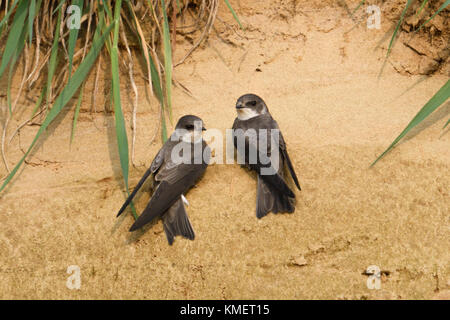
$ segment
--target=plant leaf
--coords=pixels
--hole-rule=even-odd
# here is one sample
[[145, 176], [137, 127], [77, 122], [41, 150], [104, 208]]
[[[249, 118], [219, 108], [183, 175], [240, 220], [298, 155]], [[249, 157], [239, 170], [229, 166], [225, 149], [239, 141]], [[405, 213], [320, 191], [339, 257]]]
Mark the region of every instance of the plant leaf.
[[5, 22], [6, 24], [10, 16], [14, 10], [14, 9], [16, 6], [19, 0], [15, 0], [14, 2], [0, 23], [0, 28], [4, 27]]
[[33, 26], [34, 18], [36, 11], [36, 0], [31, 0], [30, 3], [29, 7], [28, 20], [28, 27], [29, 43], [31, 46], [32, 41], [33, 31]]
[[60, 35], [60, 27], [62, 19], [62, 8], [61, 6], [58, 12], [58, 18], [55, 33], [54, 40], [52, 45], [51, 54], [49, 61], [46, 90], [47, 96], [47, 105], [49, 102], [51, 91], [51, 86], [53, 78], [56, 68], [57, 64], [58, 50], [58, 46]]
[[225, 2], [232, 14], [234, 18], [235, 19], [242, 30], [244, 29], [236, 13], [232, 7], [228, 0], [225, 0]]
[[[126, 132], [125, 123], [121, 103], [120, 89], [119, 70], [118, 49], [118, 45], [120, 21], [120, 13], [122, 2], [121, 0], [115, 2], [114, 15], [114, 23], [113, 42], [110, 53], [111, 61], [112, 85], [112, 90], [115, 119], [115, 124], [118, 147], [120, 162], [125, 185], [127, 194], [129, 195], [128, 174], [129, 176], [129, 161], [127, 133]], [[132, 203], [131, 202], [132, 214], [136, 220], [138, 217]]]
[[163, 32], [164, 54], [164, 61], [165, 65], [164, 69], [165, 73], [166, 92], [167, 100], [167, 107], [169, 115], [169, 119], [172, 123], [171, 93], [172, 85], [172, 53], [169, 27], [167, 13], [165, 7], [165, 1], [161, 0], [162, 9], [164, 22], [163, 25]]
[[426, 4], [427, 4], [428, 0], [423, 0], [423, 1], [419, 9], [416, 14], [416, 16], [419, 16]]
[[79, 96], [77, 102], [74, 115], [73, 122], [71, 137], [70, 142], [72, 144], [74, 138], [76, 127], [77, 122], [81, 105], [84, 89], [84, 82], [81, 87]]
[[402, 12], [401, 15], [401, 16], [397, 24], [393, 34], [391, 38], [386, 56], [386, 58], [388, 57], [390, 53], [395, 39], [399, 29], [403, 21], [405, 15], [408, 9], [412, 2], [416, 1], [414, 0], [408, 0], [405, 7]]
[[351, 14], [352, 17], [358, 9], [364, 4], [366, 0], [362, 0], [354, 10]]
[[383, 153], [371, 164], [371, 166], [375, 165], [378, 161], [396, 145], [410, 130], [420, 123], [429, 115], [442, 104], [450, 97], [450, 80], [448, 80], [441, 88], [422, 108], [411, 121], [401, 133]]
[[[70, 30], [69, 37], [68, 51], [69, 67], [69, 82], [71, 77], [73, 64], [73, 57], [76, 43], [78, 36], [79, 30], [75, 28], [74, 28]], [[83, 0], [73, 0], [72, 4], [78, 6], [80, 9], [81, 14], [83, 11]]]
[[30, 152], [40, 136], [46, 129], [72, 97], [86, 78], [93, 64], [96, 60], [102, 48], [106, 38], [114, 25], [113, 23], [98, 40], [93, 42], [90, 50], [83, 61], [76, 70], [72, 78], [72, 82], [66, 85], [60, 95], [56, 99], [53, 108], [51, 108], [34, 138], [26, 153], [16, 165], [7, 177], [0, 188], [0, 192], [3, 191], [6, 186], [14, 176]]
[[19, 45], [21, 37], [18, 35], [22, 34], [24, 23], [28, 8], [27, 4], [28, 4], [26, 0], [21, 0], [17, 8], [14, 18], [3, 53], [0, 66], [0, 77], [2, 76], [8, 64], [15, 53]]
[[413, 32], [415, 32], [419, 31], [422, 27], [430, 21], [438, 14], [450, 4], [450, 0], [446, 0], [446, 2], [442, 4], [440, 8], [426, 21], [417, 29]]

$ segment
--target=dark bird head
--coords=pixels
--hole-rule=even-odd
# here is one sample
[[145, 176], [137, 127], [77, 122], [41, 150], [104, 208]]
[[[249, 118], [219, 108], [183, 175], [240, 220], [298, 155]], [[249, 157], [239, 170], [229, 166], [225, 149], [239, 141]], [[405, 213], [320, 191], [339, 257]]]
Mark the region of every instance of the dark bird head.
[[184, 141], [188, 142], [192, 142], [192, 140], [196, 141], [201, 136], [201, 132], [207, 130], [204, 126], [203, 122], [199, 117], [192, 115], [185, 115], [179, 119], [176, 126], [175, 131], [179, 137], [181, 137]]
[[236, 109], [239, 120], [247, 120], [254, 117], [267, 113], [268, 111], [267, 107], [264, 101], [258, 96], [254, 94], [245, 94], [238, 99], [236, 105]]

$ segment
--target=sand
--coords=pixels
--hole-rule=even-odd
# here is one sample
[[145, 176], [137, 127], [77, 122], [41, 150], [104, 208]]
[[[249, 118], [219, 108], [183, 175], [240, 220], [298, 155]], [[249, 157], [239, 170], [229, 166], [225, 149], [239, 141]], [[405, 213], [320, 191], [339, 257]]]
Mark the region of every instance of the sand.
[[[0, 299], [55, 299], [425, 299], [450, 297], [450, 235], [449, 231], [450, 193], [450, 134], [442, 128], [450, 114], [448, 102], [373, 168], [368, 167], [400, 132], [424, 104], [449, 79], [444, 70], [430, 76], [398, 71], [399, 59], [388, 62], [381, 78], [377, 79], [389, 39], [385, 35], [394, 23], [388, 19], [382, 20], [381, 29], [368, 30], [363, 22], [356, 27], [342, 6], [326, 6], [300, 0], [293, 11], [291, 1], [232, 1], [247, 30], [239, 30], [222, 2], [219, 15], [233, 30], [218, 21], [209, 41], [174, 71], [176, 79], [191, 91], [191, 98], [179, 87], [173, 90], [173, 119], [186, 114], [195, 114], [203, 118], [207, 127], [224, 131], [231, 126], [235, 116], [234, 103], [241, 94], [252, 92], [262, 96], [281, 128], [302, 187], [297, 194], [296, 212], [292, 214], [271, 214], [259, 221], [255, 215], [256, 178], [236, 165], [211, 165], [198, 185], [187, 194], [190, 205], [187, 210], [196, 234], [195, 242], [177, 238], [173, 246], [168, 245], [160, 221], [134, 234], [127, 232], [134, 219], [129, 212], [122, 218], [114, 218], [125, 197], [115, 138], [113, 113], [102, 113], [104, 96], [95, 97], [97, 113], [90, 112], [92, 97], [85, 98], [73, 145], [69, 144], [73, 109], [60, 116], [10, 185], [0, 196]], [[159, 136], [152, 141], [157, 124], [157, 102], [144, 99], [145, 83], [140, 79], [135, 166], [130, 166], [130, 185], [134, 187], [161, 145]], [[17, 162], [37, 131], [38, 126], [26, 126], [8, 147], [7, 155], [11, 166]], [[364, 272], [372, 264], [384, 271], [380, 290], [369, 290]], [[124, 109], [130, 137], [132, 93], [123, 73], [122, 78]], [[67, 289], [67, 267], [78, 264], [81, 271], [81, 288], [76, 290]], [[22, 99], [23, 113], [11, 123], [9, 133], [28, 116], [33, 101]], [[179, 38], [174, 60], [180, 59], [189, 48], [189, 42]], [[141, 211], [150, 196], [145, 192], [135, 204]], [[355, 8], [357, 0], [348, 4]]]

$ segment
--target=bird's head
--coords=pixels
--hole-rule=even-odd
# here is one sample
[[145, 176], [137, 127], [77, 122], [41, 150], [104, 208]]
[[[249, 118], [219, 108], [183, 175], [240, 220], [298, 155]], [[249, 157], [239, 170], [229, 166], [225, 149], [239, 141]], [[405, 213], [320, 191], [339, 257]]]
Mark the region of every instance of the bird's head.
[[264, 101], [258, 96], [254, 94], [245, 94], [238, 99], [236, 103], [236, 107], [237, 115], [240, 120], [247, 120], [254, 117], [267, 113], [268, 111], [267, 107]]
[[207, 129], [204, 127], [203, 120], [196, 116], [192, 115], [185, 115], [179, 119], [176, 126], [175, 131], [178, 137], [181, 137], [183, 141], [188, 142], [195, 142], [202, 137], [202, 131], [204, 131]]

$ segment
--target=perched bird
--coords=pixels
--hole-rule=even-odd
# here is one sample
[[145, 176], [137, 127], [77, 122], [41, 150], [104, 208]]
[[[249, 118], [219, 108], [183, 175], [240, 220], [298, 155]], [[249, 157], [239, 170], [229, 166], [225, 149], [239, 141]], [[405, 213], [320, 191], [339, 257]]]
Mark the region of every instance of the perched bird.
[[117, 217], [121, 214], [130, 203], [147, 178], [153, 173], [154, 192], [145, 209], [129, 230], [133, 231], [140, 228], [157, 217], [162, 217], [164, 230], [169, 244], [173, 243], [175, 236], [180, 235], [193, 241], [195, 235], [182, 202], [188, 204], [184, 195], [201, 177], [207, 168], [211, 154], [210, 149], [202, 137], [201, 132], [205, 130], [202, 119], [192, 115], [187, 115], [180, 118], [173, 133], [159, 151], [150, 166], [136, 186], [119, 211]]
[[[245, 94], [238, 99], [236, 105], [237, 117], [234, 122], [233, 127], [233, 141], [235, 147], [249, 169], [256, 171], [257, 175], [257, 197], [256, 216], [260, 219], [270, 212], [277, 213], [287, 212], [292, 213], [295, 209], [295, 195], [286, 182], [285, 166], [286, 166], [297, 188], [301, 190], [294, 168], [288, 154], [286, 144], [277, 123], [272, 117], [265, 103], [259, 96], [252, 94]], [[255, 155], [252, 160], [252, 154]]]

